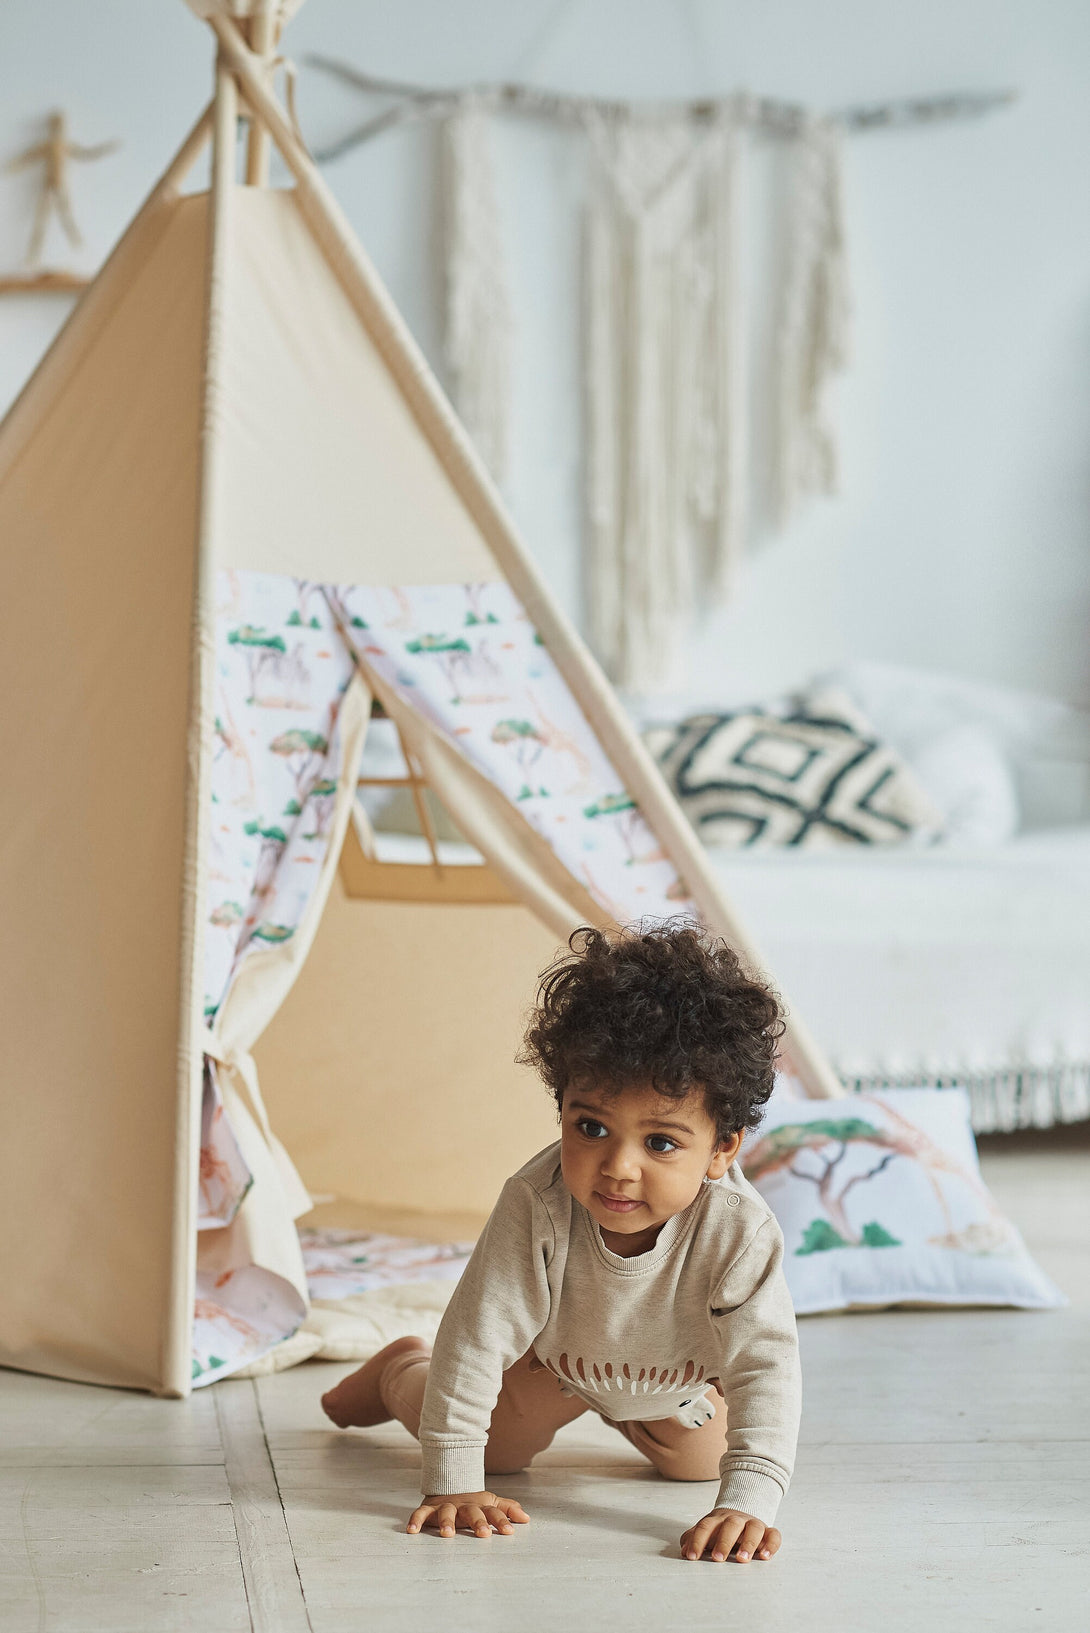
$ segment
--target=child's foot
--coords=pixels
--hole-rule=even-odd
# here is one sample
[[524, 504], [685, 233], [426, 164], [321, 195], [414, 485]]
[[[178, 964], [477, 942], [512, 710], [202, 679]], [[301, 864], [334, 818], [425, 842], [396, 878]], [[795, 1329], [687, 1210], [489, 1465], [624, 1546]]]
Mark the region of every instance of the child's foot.
[[412, 1335], [391, 1342], [353, 1373], [347, 1376], [321, 1397], [321, 1405], [327, 1416], [340, 1428], [374, 1426], [391, 1420], [392, 1415], [382, 1402], [380, 1391], [381, 1378], [387, 1364], [395, 1357], [413, 1350], [427, 1351], [429, 1347], [423, 1339]]

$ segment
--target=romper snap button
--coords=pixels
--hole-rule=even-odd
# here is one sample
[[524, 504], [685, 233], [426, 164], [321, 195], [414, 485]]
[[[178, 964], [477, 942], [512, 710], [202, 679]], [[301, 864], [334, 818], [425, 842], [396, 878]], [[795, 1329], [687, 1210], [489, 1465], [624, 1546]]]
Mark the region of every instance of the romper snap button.
[[728, 1206], [734, 1206], [738, 1205], [740, 1199], [737, 1193], [728, 1193], [726, 1198]]

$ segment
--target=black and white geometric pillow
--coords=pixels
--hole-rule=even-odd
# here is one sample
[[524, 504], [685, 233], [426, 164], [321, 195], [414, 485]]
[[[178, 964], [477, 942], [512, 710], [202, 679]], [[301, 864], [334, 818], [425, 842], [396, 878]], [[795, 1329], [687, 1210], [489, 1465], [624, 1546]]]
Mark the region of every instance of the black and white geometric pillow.
[[689, 818], [705, 843], [739, 847], [786, 846], [819, 850], [855, 844], [899, 844], [914, 834], [933, 839], [941, 832], [942, 817], [899, 756], [877, 738], [869, 723], [843, 691], [829, 689], [797, 700], [781, 714], [759, 710], [694, 715], [675, 725], [649, 728], [643, 735]]

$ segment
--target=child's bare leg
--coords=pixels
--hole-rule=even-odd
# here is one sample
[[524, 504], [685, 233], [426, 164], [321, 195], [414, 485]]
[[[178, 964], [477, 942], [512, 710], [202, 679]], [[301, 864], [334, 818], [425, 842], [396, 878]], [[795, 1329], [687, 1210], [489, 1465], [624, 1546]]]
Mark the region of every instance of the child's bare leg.
[[713, 1389], [708, 1397], [715, 1406], [715, 1416], [697, 1428], [686, 1427], [674, 1418], [646, 1421], [630, 1420], [613, 1424], [655, 1467], [666, 1478], [681, 1481], [710, 1481], [719, 1479], [719, 1463], [725, 1449], [727, 1420], [725, 1402]]
[[[559, 1380], [538, 1361], [531, 1351], [504, 1373], [500, 1394], [491, 1421], [485, 1459], [486, 1473], [513, 1472], [526, 1467], [536, 1453], [548, 1447], [558, 1429], [589, 1409], [583, 1401], [560, 1394]], [[430, 1363], [430, 1349], [419, 1337], [396, 1340], [322, 1397], [322, 1408], [339, 1427], [371, 1426], [396, 1418], [416, 1437]]]
[[557, 1430], [589, 1409], [581, 1399], [561, 1395], [559, 1379], [539, 1362], [532, 1349], [503, 1374], [502, 1386], [491, 1420], [485, 1456], [486, 1474], [499, 1474], [516, 1472], [526, 1467], [535, 1455], [550, 1445]]
[[[396, 1416], [415, 1436], [417, 1432], [430, 1352], [427, 1342], [420, 1337], [404, 1337], [390, 1343], [354, 1372], [344, 1378], [321, 1398], [322, 1409], [338, 1427], [378, 1425]], [[400, 1380], [396, 1395], [386, 1399], [387, 1373], [397, 1374]]]

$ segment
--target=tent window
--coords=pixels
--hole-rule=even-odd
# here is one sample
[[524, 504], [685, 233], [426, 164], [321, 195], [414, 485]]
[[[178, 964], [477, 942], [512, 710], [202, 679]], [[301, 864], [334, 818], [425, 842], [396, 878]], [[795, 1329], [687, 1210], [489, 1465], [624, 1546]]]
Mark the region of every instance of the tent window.
[[478, 850], [468, 843], [428, 783], [397, 729], [376, 701], [372, 707], [372, 719], [357, 785], [357, 820], [350, 824], [340, 861], [340, 872], [347, 895], [362, 899], [510, 903], [515, 899]]

